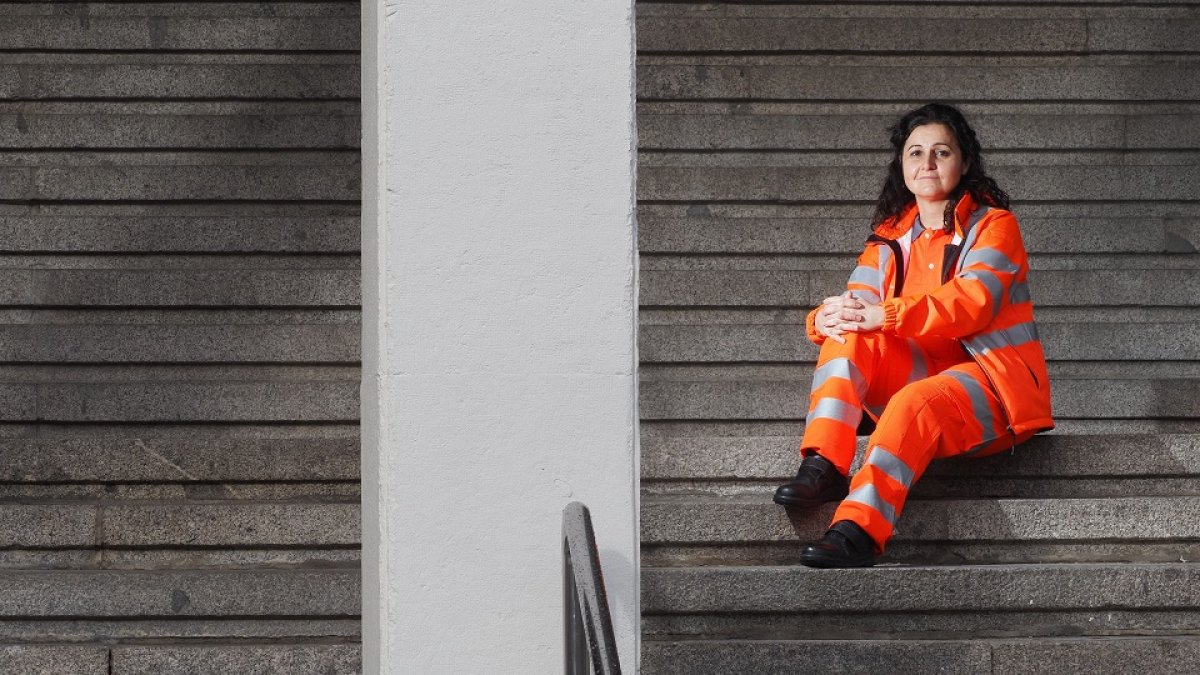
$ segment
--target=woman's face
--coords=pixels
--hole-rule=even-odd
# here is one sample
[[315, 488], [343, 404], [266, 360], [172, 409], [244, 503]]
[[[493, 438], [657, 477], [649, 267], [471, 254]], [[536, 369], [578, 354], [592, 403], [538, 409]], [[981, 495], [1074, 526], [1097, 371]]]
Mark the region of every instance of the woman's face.
[[942, 201], [947, 200], [968, 168], [953, 132], [945, 125], [938, 123], [931, 123], [915, 127], [905, 142], [902, 152], [902, 168], [906, 187], [921, 201]]

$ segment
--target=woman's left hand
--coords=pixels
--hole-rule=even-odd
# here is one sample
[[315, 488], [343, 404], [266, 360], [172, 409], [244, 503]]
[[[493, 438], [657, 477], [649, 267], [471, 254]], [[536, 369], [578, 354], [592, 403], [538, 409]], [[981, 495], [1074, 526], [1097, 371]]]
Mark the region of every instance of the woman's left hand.
[[860, 302], [858, 308], [844, 307], [841, 314], [842, 322], [836, 327], [845, 332], [868, 332], [880, 330], [884, 322], [884, 312], [881, 304], [865, 304]]

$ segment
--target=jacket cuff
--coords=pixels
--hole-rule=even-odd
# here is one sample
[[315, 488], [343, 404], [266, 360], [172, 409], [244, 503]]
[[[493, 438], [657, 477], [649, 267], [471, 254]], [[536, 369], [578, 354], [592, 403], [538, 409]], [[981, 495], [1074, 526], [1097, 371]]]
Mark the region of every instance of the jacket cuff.
[[819, 346], [824, 343], [826, 336], [816, 330], [815, 321], [819, 308], [811, 310], [806, 317], [806, 333], [810, 341]]
[[888, 332], [895, 332], [899, 317], [899, 308], [900, 304], [897, 299], [890, 299], [881, 304], [884, 312], [884, 320], [880, 330]]

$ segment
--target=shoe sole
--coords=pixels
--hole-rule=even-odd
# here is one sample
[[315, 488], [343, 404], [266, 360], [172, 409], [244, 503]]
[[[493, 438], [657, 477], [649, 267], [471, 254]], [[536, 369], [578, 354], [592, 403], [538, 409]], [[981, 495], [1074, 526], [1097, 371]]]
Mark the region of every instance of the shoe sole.
[[823, 556], [819, 556], [801, 555], [801, 563], [807, 567], [827, 569], [862, 568], [873, 567], [875, 563], [875, 559], [855, 559], [831, 558]]
[[806, 508], [813, 508], [825, 503], [842, 501], [848, 495], [848, 491], [840, 496], [831, 496], [823, 499], [809, 500], [782, 498], [778, 496], [773, 497], [773, 502], [780, 505], [787, 506], [794, 506]]

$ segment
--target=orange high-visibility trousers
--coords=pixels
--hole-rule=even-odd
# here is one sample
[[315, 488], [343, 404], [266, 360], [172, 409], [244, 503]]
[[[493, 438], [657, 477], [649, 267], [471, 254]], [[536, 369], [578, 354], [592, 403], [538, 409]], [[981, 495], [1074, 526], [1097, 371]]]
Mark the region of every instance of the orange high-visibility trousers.
[[965, 454], [986, 455], [1005, 450], [1026, 439], [1011, 436], [998, 397], [981, 368], [955, 342], [940, 338], [905, 338], [879, 332], [843, 334], [846, 344], [825, 340], [814, 373], [809, 411], [800, 451], [815, 450], [847, 475], [855, 453], [855, 432], [865, 410], [878, 423], [868, 442], [866, 459], [850, 483], [850, 491], [834, 514], [832, 521], [850, 520], [861, 526], [875, 540], [879, 554], [892, 536], [909, 491], [933, 459]]

